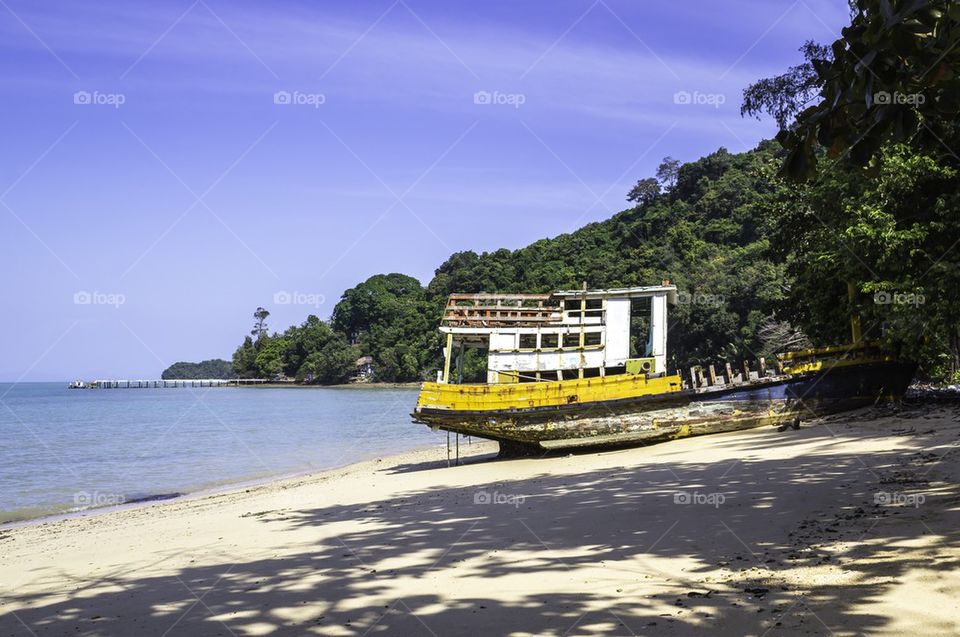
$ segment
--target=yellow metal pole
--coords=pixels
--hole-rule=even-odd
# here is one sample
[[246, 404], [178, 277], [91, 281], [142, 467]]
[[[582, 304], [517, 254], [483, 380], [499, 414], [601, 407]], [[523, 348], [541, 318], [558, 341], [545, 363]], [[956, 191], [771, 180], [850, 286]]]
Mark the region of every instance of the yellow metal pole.
[[862, 337], [861, 332], [861, 319], [860, 314], [856, 311], [855, 306], [857, 296], [857, 292], [855, 284], [851, 282], [848, 282], [848, 296], [851, 308], [851, 326], [853, 343], [856, 344], [860, 342]]
[[584, 368], [586, 363], [585, 354], [585, 315], [587, 302], [586, 295], [587, 285], [585, 280], [582, 284], [583, 295], [581, 299], [580, 310], [580, 330], [579, 339], [580, 361], [578, 372], [578, 378], [584, 378]]
[[444, 384], [449, 382], [449, 376], [452, 353], [452, 344], [453, 342], [452, 333], [448, 333], [446, 343], [444, 355], [444, 367], [442, 380]]

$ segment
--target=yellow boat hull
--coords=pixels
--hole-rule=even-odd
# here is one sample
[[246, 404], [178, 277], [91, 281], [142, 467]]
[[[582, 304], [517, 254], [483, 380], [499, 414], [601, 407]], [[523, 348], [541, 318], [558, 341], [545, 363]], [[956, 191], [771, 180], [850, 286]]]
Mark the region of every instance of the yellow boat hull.
[[655, 442], [682, 437], [751, 428], [766, 425], [782, 425], [828, 413], [856, 408], [903, 395], [916, 365], [884, 360], [841, 361], [818, 369], [696, 389], [684, 389], [678, 375], [648, 379], [641, 375], [621, 375], [601, 378], [509, 385], [449, 385], [425, 383], [412, 418], [437, 429], [500, 441], [502, 451], [517, 452], [573, 447], [614, 446]]
[[582, 404], [675, 393], [682, 391], [682, 379], [675, 375], [648, 379], [646, 375], [619, 374], [614, 376], [546, 382], [503, 384], [461, 384], [423, 383], [417, 404], [417, 409], [444, 409], [452, 411], [491, 411], [525, 409]]

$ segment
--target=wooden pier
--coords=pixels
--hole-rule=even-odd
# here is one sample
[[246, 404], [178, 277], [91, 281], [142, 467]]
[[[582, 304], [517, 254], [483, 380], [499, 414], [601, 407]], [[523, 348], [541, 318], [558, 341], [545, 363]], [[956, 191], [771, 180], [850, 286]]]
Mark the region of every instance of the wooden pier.
[[267, 379], [200, 379], [138, 380], [107, 380], [103, 379], [87, 382], [86, 387], [96, 389], [124, 389], [147, 388], [185, 388], [216, 387], [231, 387], [261, 385], [274, 382]]

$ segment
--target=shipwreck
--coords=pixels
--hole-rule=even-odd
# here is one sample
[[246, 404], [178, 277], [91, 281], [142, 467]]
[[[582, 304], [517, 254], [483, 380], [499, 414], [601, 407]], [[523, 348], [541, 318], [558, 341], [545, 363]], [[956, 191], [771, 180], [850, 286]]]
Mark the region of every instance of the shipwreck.
[[[662, 285], [616, 289], [558, 291], [551, 294], [450, 294], [439, 328], [444, 337], [443, 364], [435, 382], [423, 383], [413, 415], [414, 421], [440, 430], [499, 441], [502, 456], [538, 453], [553, 449], [634, 445], [763, 426], [799, 426], [800, 420], [865, 406], [902, 396], [913, 375], [916, 366], [860, 339], [858, 321], [854, 320], [852, 344], [781, 353], [773, 357], [716, 366], [668, 370], [668, 311], [677, 301], [677, 288], [666, 281]], [[483, 349], [487, 360], [485, 382], [463, 382], [462, 366], [465, 349]]]

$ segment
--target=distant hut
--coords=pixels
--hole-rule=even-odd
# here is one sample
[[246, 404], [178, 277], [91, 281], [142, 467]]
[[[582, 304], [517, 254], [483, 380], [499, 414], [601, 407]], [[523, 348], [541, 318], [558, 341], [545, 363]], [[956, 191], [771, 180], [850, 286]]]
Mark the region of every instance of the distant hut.
[[374, 372], [372, 356], [366, 355], [357, 359], [355, 363], [355, 373], [352, 379], [353, 382], [369, 382], [372, 380]]

